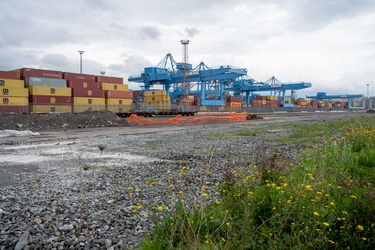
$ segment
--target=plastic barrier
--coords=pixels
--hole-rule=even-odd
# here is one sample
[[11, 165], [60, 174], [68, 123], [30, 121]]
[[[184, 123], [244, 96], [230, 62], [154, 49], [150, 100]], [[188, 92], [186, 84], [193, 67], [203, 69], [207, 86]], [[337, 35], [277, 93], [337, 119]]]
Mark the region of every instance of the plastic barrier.
[[162, 121], [154, 120], [146, 118], [133, 114], [128, 118], [126, 120], [127, 122], [135, 124], [183, 124], [202, 123], [225, 122], [230, 122], [243, 121], [247, 120], [247, 116], [245, 112], [241, 113], [214, 112], [209, 112], [194, 116], [187, 116], [187, 117], [179, 115], [172, 119]]

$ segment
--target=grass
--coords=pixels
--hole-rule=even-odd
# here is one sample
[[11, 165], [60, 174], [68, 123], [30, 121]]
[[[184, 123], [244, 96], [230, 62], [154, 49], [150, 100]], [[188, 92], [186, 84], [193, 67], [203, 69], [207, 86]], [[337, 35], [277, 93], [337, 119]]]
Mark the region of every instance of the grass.
[[212, 137], [228, 137], [245, 136], [256, 136], [259, 132], [263, 131], [260, 129], [247, 129], [243, 130], [235, 130], [223, 133], [221, 132], [211, 132], [205, 134]]
[[322, 141], [318, 147], [306, 149], [300, 153], [296, 164], [291, 164], [279, 154], [275, 153], [263, 158], [255, 164], [251, 164], [244, 170], [228, 166], [217, 188], [220, 199], [213, 203], [202, 203], [189, 209], [183, 201], [178, 202], [172, 213], [163, 213], [155, 221], [156, 227], [152, 235], [145, 239], [141, 249], [292, 249], [375, 249], [375, 191], [374, 187], [375, 175], [375, 119], [361, 119], [356, 121], [339, 121], [299, 126], [293, 125], [297, 132], [289, 135], [289, 139], [301, 140], [317, 138]]

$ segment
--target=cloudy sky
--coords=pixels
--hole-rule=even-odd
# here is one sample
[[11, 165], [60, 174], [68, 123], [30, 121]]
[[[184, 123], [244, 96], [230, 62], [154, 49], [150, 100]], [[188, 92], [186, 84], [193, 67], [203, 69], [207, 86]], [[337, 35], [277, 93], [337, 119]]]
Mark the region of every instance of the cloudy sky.
[[[172, 53], [176, 61], [182, 61], [182, 50], [181, 39], [189, 39], [189, 62], [196, 66], [202, 61], [210, 67], [222, 65], [231, 65], [247, 69], [250, 76], [258, 81], [264, 81], [273, 76], [284, 82], [310, 81], [314, 87], [299, 92], [299, 97], [323, 91], [332, 94], [358, 93], [367, 95], [367, 84], [370, 84], [370, 95], [375, 96], [375, 0], [200, 0], [163, 0], [159, 1], [145, 0], [31, 0], [0, 0], [0, 70], [9, 70], [25, 67], [31, 67], [72, 72], [79, 72], [79, 50], [84, 50], [83, 59], [83, 73], [100, 75], [100, 71], [106, 71], [106, 75], [123, 77], [126, 84], [128, 76], [139, 75], [145, 67], [154, 66], [168, 53]], [[139, 89], [139, 84], [129, 83], [131, 89]]]

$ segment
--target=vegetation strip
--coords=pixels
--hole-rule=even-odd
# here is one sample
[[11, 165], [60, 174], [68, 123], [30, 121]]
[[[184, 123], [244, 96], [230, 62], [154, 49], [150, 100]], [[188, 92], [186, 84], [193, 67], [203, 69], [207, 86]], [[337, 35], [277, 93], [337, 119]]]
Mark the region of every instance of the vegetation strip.
[[[214, 203], [204, 202], [208, 195], [205, 190], [212, 187], [202, 186], [201, 203], [191, 208], [183, 201], [178, 202], [172, 215], [164, 212], [162, 206], [157, 213], [162, 215], [155, 217], [156, 229], [142, 244], [142, 249], [243, 249], [258, 248], [262, 249], [317, 248], [357, 249], [375, 249], [375, 193], [374, 189], [375, 171], [375, 118], [355, 120], [341, 121], [300, 126], [298, 132], [285, 137], [285, 142], [292, 138], [292, 143], [305, 142], [309, 141], [314, 143], [303, 144], [308, 146], [298, 155], [297, 162], [283, 158], [282, 154], [276, 153], [260, 159], [254, 164], [247, 165], [245, 170], [229, 166], [223, 173], [223, 178], [216, 188], [221, 197]], [[228, 136], [255, 136], [255, 131], [243, 133], [237, 132]]]

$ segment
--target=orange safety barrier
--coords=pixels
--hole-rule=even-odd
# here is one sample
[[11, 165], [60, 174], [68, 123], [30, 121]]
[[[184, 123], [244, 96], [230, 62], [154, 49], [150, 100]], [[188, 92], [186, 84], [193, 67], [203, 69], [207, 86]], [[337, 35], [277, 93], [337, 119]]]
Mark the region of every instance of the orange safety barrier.
[[167, 120], [162, 121], [154, 120], [146, 118], [133, 114], [128, 118], [126, 120], [127, 122], [135, 124], [184, 124], [201, 123], [224, 122], [230, 122], [243, 121], [247, 120], [247, 116], [245, 112], [241, 113], [214, 112], [208, 112], [199, 115], [187, 117], [178, 115], [174, 118]]

